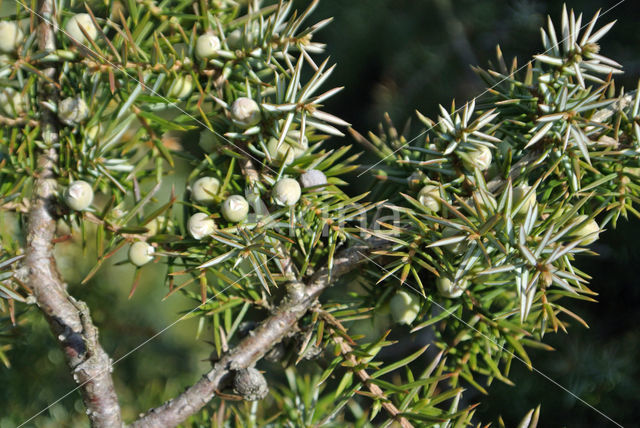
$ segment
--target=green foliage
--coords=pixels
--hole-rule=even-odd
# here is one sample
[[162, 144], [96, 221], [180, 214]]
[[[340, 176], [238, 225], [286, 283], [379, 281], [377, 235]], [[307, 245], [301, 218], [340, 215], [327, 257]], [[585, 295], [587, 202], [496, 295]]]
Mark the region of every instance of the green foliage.
[[[567, 298], [594, 301], [588, 275], [574, 266], [577, 255], [594, 253], [588, 248], [606, 225], [615, 226], [620, 216], [637, 215], [640, 96], [617, 91], [612, 76], [620, 72], [620, 65], [600, 54], [598, 43], [612, 25], [596, 28], [597, 14], [582, 31], [582, 17], [564, 9], [558, 33], [551, 20], [542, 32], [544, 53], [520, 68], [515, 60], [508, 67], [499, 48], [496, 66], [474, 70], [488, 84], [487, 95], [459, 107], [442, 108], [436, 121], [417, 113], [424, 128], [415, 139], [395, 128], [388, 116], [378, 134], [352, 135], [380, 159], [374, 166], [360, 168], [350, 145], [330, 150], [324, 141], [342, 135], [347, 122], [323, 110], [325, 101], [342, 89], [325, 87], [334, 69], [321, 55], [325, 46], [313, 38], [330, 20], [307, 24], [317, 0], [300, 13], [293, 11], [293, 2], [219, 1], [112, 2], [86, 6], [98, 36], [79, 42], [58, 31], [55, 52], [39, 52], [31, 35], [0, 66], [0, 88], [20, 95], [1, 123], [6, 124], [0, 134], [0, 209], [24, 221], [36, 172], [36, 153], [55, 148], [60, 229], [80, 230], [84, 244], [94, 239], [99, 258], [82, 283], [88, 282], [119, 250], [142, 240], [153, 246], [154, 263], [166, 265], [166, 298], [179, 292], [195, 304], [182, 318], [198, 319], [197, 337], [211, 325], [214, 361], [250, 332], [251, 323], [263, 319], [292, 293], [292, 284], [309, 280], [323, 265], [332, 270], [339, 250], [373, 237], [388, 241], [383, 249], [362, 257], [367, 263], [355, 273], [331, 279], [337, 284], [299, 321], [297, 329], [267, 354], [271, 396], [257, 403], [215, 400], [187, 423], [193, 426], [388, 426], [401, 417], [417, 426], [465, 426], [475, 422], [475, 408], [462, 395], [468, 386], [484, 393], [494, 379], [507, 383], [514, 358], [532, 368], [527, 348], [553, 349], [541, 341], [546, 333], [566, 330], [571, 319], [587, 324], [564, 304]], [[0, 258], [0, 303], [15, 324], [15, 304], [27, 302], [29, 290], [16, 275], [22, 251], [17, 241], [3, 236]], [[409, 325], [403, 332], [413, 343], [409, 350], [388, 335], [406, 328], [389, 323], [389, 303], [402, 287], [421, 298], [417, 314], [391, 314]], [[302, 189], [302, 197], [286, 206], [271, 191], [284, 178], [296, 179], [312, 169], [324, 173], [328, 183]], [[62, 99], [84, 99], [89, 113], [62, 114], [58, 100], [39, 100], [38, 86], [47, 81], [40, 70], [53, 64], [59, 68], [54, 83]], [[63, 204], [63, 190], [78, 179], [90, 183], [96, 196], [90, 209], [75, 212]], [[344, 190], [356, 169], [378, 179], [370, 192], [353, 195]], [[248, 218], [222, 216], [222, 205], [233, 195], [244, 196], [251, 208]], [[205, 59], [195, 55], [198, 36], [211, 32], [219, 38], [221, 48]], [[201, 237], [189, 232], [188, 221], [195, 213], [214, 220], [217, 229]], [[170, 175], [184, 165], [190, 170], [185, 188], [160, 191]], [[61, 118], [59, 140], [52, 143], [41, 127], [47, 112]], [[205, 197], [190, 195], [194, 181], [212, 176], [220, 183]], [[81, 3], [72, 2], [61, 9], [59, 26], [64, 28], [75, 13], [85, 12]], [[540, 408], [528, 414], [520, 426], [535, 426]], [[33, 14], [20, 7], [11, 20], [28, 20]], [[0, 345], [0, 357], [7, 366], [7, 345]], [[144, 260], [130, 290], [135, 293]], [[432, 345], [417, 344], [426, 332]], [[237, 399], [227, 390], [223, 398]]]

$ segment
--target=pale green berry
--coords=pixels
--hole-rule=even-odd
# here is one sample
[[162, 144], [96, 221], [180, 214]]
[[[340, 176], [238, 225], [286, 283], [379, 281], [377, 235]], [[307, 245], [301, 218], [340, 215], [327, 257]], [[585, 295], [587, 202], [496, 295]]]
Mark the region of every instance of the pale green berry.
[[11, 117], [16, 117], [20, 115], [26, 111], [28, 107], [28, 102], [26, 97], [22, 93], [15, 90], [11, 88], [2, 88], [0, 91], [0, 109], [6, 114]]
[[188, 231], [193, 238], [200, 240], [210, 235], [215, 231], [216, 227], [214, 220], [210, 218], [206, 213], [199, 212], [191, 216], [188, 221], [187, 226]]
[[185, 75], [183, 76], [179, 76], [172, 81], [167, 91], [167, 96], [180, 99], [188, 98], [187, 97], [192, 94], [194, 87], [193, 79], [191, 75]]
[[422, 188], [418, 194], [418, 201], [427, 209], [432, 212], [438, 212], [441, 208], [441, 204], [439, 199], [440, 195], [439, 188], [438, 186], [431, 185], [427, 185]]
[[2, 21], [0, 24], [0, 52], [9, 53], [14, 52], [22, 41], [24, 37], [24, 35], [18, 24], [16, 22], [8, 21]]
[[64, 200], [68, 207], [76, 211], [82, 211], [87, 209], [92, 204], [94, 193], [90, 184], [81, 180], [79, 180], [72, 183], [64, 192]]
[[[523, 184], [513, 188], [512, 199], [512, 207], [516, 208], [515, 207], [523, 201], [526, 195], [533, 187]], [[520, 208], [516, 214], [526, 215], [529, 210], [536, 202], [536, 196], [535, 191], [530, 194], [527, 200]]]
[[144, 227], [145, 227], [149, 230], [144, 235], [149, 237], [153, 236], [157, 234], [160, 228], [165, 222], [165, 217], [163, 216], [158, 216], [147, 223]]
[[233, 102], [231, 106], [231, 117], [234, 121], [237, 124], [244, 127], [249, 127], [257, 125], [261, 119], [261, 114], [259, 106], [254, 100], [246, 97], [240, 97]]
[[399, 291], [390, 301], [390, 311], [393, 319], [396, 323], [409, 325], [416, 319], [420, 309], [420, 299], [417, 295], [403, 291]]
[[284, 142], [278, 146], [278, 139], [272, 138], [267, 142], [267, 147], [270, 156], [274, 164], [279, 165], [287, 165], [291, 163], [295, 160], [295, 150], [288, 144]]
[[58, 119], [65, 124], [72, 126], [82, 122], [89, 116], [89, 108], [83, 98], [77, 97], [68, 97], [58, 103]]
[[128, 257], [130, 262], [136, 266], [140, 267], [148, 263], [153, 260], [155, 251], [154, 247], [147, 243], [142, 241], [137, 241], [129, 247]]
[[297, 203], [300, 198], [301, 194], [301, 188], [297, 181], [293, 179], [289, 178], [282, 178], [275, 184], [272, 191], [272, 195], [275, 201], [280, 205], [293, 206]]
[[447, 298], [456, 298], [461, 296], [468, 285], [468, 281], [463, 279], [458, 283], [454, 283], [449, 279], [445, 277], [440, 277], [436, 279], [436, 284], [439, 294]]
[[[600, 228], [595, 219], [591, 219], [581, 226], [577, 227], [568, 234], [569, 237], [574, 238], [585, 238], [580, 241], [580, 245], [587, 246], [595, 242], [599, 237]], [[576, 218], [577, 224], [584, 223], [588, 219], [588, 215], [581, 215]]]
[[98, 34], [98, 30], [94, 24], [90, 15], [86, 13], [81, 13], [75, 15], [68, 20], [65, 26], [65, 32], [71, 39], [80, 44], [88, 44], [88, 40], [80, 28], [81, 26], [89, 36], [91, 40], [95, 40]]
[[230, 195], [224, 202], [221, 208], [221, 212], [223, 216], [227, 221], [232, 222], [239, 222], [243, 221], [247, 217], [249, 209], [249, 205], [245, 198], [240, 195]]
[[304, 173], [300, 177], [300, 182], [303, 188], [305, 188], [328, 185], [327, 176], [320, 170], [311, 169]]
[[[287, 138], [278, 146], [278, 138], [270, 138], [267, 144], [267, 149], [274, 164], [279, 166], [283, 164], [287, 165], [293, 162], [294, 160], [303, 155], [308, 148], [308, 140], [305, 135], [301, 140], [300, 135], [300, 131], [295, 130], [289, 132]], [[292, 139], [292, 143], [288, 141]]]
[[490, 167], [492, 160], [492, 153], [490, 148], [486, 146], [482, 145], [481, 146], [471, 151], [465, 153], [466, 156], [463, 157], [463, 164], [467, 170], [472, 170], [476, 168], [481, 171], [486, 171]]
[[220, 183], [218, 179], [214, 177], [201, 177], [193, 183], [192, 188], [191, 196], [194, 201], [201, 204], [209, 204], [214, 202], [214, 195], [216, 195], [220, 187]]
[[220, 49], [221, 45], [219, 38], [213, 34], [207, 33], [199, 36], [196, 41], [195, 50], [195, 54], [198, 58], [203, 59], [214, 57]]

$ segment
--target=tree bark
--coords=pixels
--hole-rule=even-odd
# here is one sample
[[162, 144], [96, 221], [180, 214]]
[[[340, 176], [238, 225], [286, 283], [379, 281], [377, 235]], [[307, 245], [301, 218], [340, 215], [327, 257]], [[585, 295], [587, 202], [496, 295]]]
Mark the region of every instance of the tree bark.
[[336, 257], [331, 271], [326, 267], [319, 270], [310, 278], [300, 296], [285, 301], [249, 335], [219, 360], [212, 369], [197, 382], [180, 395], [157, 408], [151, 410], [131, 425], [135, 428], [174, 427], [206, 405], [218, 391], [222, 389], [232, 380], [234, 371], [252, 366], [287, 335], [299, 320], [316, 302], [320, 294], [334, 283], [336, 279], [369, 260], [361, 255], [387, 247], [393, 243], [380, 239], [371, 239], [367, 245], [359, 245], [344, 250]]
[[[87, 305], [69, 295], [57, 269], [53, 254], [53, 243], [56, 228], [55, 209], [57, 186], [54, 170], [58, 157], [55, 147], [59, 141], [58, 124], [57, 118], [46, 109], [41, 109], [42, 137], [47, 148], [37, 154], [38, 169], [32, 191], [32, 198], [28, 213], [25, 263], [29, 271], [28, 282], [33, 291], [36, 302], [48, 321], [51, 329], [63, 349], [74, 379], [80, 386], [89, 418], [93, 427], [118, 427], [122, 425], [120, 411], [111, 376], [111, 361], [98, 342], [98, 332], [91, 320]], [[37, 32], [40, 50], [55, 51], [55, 39], [54, 22], [55, 6], [53, 0], [41, 0], [38, 11], [39, 21]], [[56, 102], [58, 94], [55, 85], [57, 71], [55, 67], [43, 69], [43, 74], [49, 78], [50, 82], [41, 82], [38, 92], [40, 101]]]

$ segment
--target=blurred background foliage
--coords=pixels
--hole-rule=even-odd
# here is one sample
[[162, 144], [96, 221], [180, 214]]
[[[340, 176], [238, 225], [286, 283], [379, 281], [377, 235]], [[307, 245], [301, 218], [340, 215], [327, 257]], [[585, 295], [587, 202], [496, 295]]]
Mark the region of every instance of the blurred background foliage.
[[[499, 43], [506, 58], [517, 56], [522, 64], [540, 50], [539, 28], [548, 15], [559, 16], [562, 3], [550, 0], [375, 0], [359, 1], [323, 0], [314, 15], [318, 19], [334, 16], [335, 22], [320, 33], [319, 38], [327, 44], [327, 53], [339, 64], [329, 83], [346, 89], [327, 103], [327, 110], [350, 122], [360, 133], [374, 128], [387, 111], [398, 125], [412, 117], [415, 109], [434, 118], [438, 104], [449, 105], [454, 97], [459, 104], [481, 93], [484, 84], [472, 73], [469, 65], [486, 65]], [[92, 248], [78, 246], [79, 236], [58, 245], [57, 254], [72, 294], [89, 303], [95, 323], [101, 328], [101, 343], [116, 362], [114, 376], [126, 420], [132, 420], [138, 413], [180, 392], [208, 368], [210, 330], [205, 328], [197, 339], [195, 321], [184, 320], [146, 343], [195, 304], [177, 293], [162, 302], [166, 290], [161, 285], [166, 269], [161, 263], [143, 266], [136, 294], [128, 298], [135, 271], [129, 264], [117, 265], [126, 255], [118, 255], [87, 284], [78, 285], [95, 260]], [[640, 285], [636, 275], [640, 259], [640, 222], [633, 220], [603, 235], [594, 248], [601, 256], [581, 259], [579, 264], [592, 276], [592, 289], [601, 293], [598, 305], [574, 301], [571, 307], [591, 325], [589, 331], [576, 323], [568, 332], [545, 336], [557, 351], [529, 351], [535, 367], [625, 426], [639, 426], [640, 367], [635, 360], [640, 352]], [[14, 427], [76, 387], [65, 369], [63, 357], [40, 314], [33, 311], [14, 328], [0, 332], [0, 336], [11, 336], [11, 349], [5, 349], [12, 367], [0, 367], [0, 428]], [[522, 365], [514, 364], [512, 370], [513, 387], [495, 382], [476, 414], [479, 421], [496, 421], [501, 414], [506, 426], [514, 426], [529, 409], [542, 403], [542, 426], [549, 427], [609, 426], [608, 422], [579, 401]], [[625, 1], [606, 15], [602, 22], [618, 19], [618, 23], [603, 41], [603, 52], [624, 66], [625, 75], [617, 79], [618, 84], [634, 89], [640, 76], [640, 6], [634, 1]], [[88, 426], [79, 393], [74, 391], [28, 424], [29, 427]], [[599, 7], [605, 11], [619, 1], [578, 0], [566, 4], [590, 17]], [[0, 232], [9, 233], [20, 227], [7, 216], [0, 218]], [[184, 188], [185, 173], [171, 178], [177, 189]], [[365, 191], [367, 182], [353, 179], [354, 191]], [[197, 144], [197, 136], [181, 142], [185, 149]], [[336, 145], [352, 143], [349, 137], [329, 142]], [[167, 198], [171, 183], [164, 183], [164, 194]], [[143, 343], [132, 355], [117, 361]], [[1, 9], [14, 7], [5, 0]]]

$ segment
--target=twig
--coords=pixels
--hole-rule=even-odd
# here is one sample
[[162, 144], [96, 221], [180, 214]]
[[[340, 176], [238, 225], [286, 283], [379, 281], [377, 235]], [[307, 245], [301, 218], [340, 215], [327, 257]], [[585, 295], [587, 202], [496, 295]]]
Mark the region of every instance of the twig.
[[200, 380], [177, 397], [156, 408], [149, 411], [131, 426], [136, 428], [163, 427], [174, 427], [199, 410], [209, 402], [219, 390], [223, 389], [231, 379], [232, 371], [252, 366], [287, 335], [297, 322], [315, 303], [320, 294], [334, 283], [335, 279], [354, 269], [369, 259], [362, 256], [387, 247], [393, 243], [379, 239], [371, 239], [364, 245], [355, 246], [342, 251], [336, 256], [331, 272], [326, 266], [317, 271], [307, 283], [305, 292], [295, 298], [286, 300], [249, 335], [227, 354], [223, 355], [210, 372], [203, 376]]
[[[384, 393], [384, 391], [377, 385], [371, 382], [372, 378], [364, 368], [354, 370], [354, 372], [360, 379], [370, 392], [372, 394], [381, 401], [382, 406], [391, 416], [395, 420], [404, 428], [413, 428], [413, 425], [404, 417], [400, 415], [400, 411]], [[348, 367], [360, 367], [360, 362], [353, 354], [353, 348], [346, 342], [344, 337], [330, 330], [334, 342], [340, 346], [342, 356], [350, 363]], [[322, 318], [337, 329], [344, 333], [347, 331], [340, 321], [324, 310], [320, 310], [319, 313]]]
[[[57, 269], [53, 255], [56, 222], [52, 212], [57, 185], [53, 171], [59, 155], [55, 148], [58, 142], [58, 121], [50, 111], [42, 110], [41, 122], [43, 139], [48, 148], [39, 153], [37, 158], [38, 172], [33, 188], [33, 193], [28, 215], [26, 254], [25, 263], [29, 271], [28, 284], [32, 289], [38, 305], [50, 324], [50, 328], [61, 344], [75, 381], [80, 385], [88, 415], [93, 427], [118, 427], [122, 425], [119, 405], [111, 377], [111, 361], [98, 342], [98, 329], [92, 323], [87, 305], [69, 295]], [[53, 0], [42, 0], [38, 14], [44, 18], [39, 23], [38, 32], [39, 48], [44, 51], [53, 51], [55, 47], [55, 35], [53, 26], [49, 23], [54, 14], [55, 8]], [[41, 101], [57, 102], [58, 92], [53, 84], [45, 82], [38, 90]], [[58, 72], [54, 66], [42, 71], [52, 82]]]

